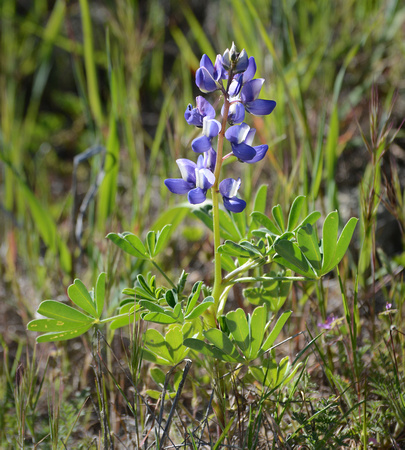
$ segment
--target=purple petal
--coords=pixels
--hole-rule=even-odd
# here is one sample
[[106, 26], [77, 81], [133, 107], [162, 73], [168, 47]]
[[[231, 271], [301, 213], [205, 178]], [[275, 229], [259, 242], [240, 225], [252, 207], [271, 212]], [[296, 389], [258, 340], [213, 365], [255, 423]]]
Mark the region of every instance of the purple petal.
[[265, 156], [268, 149], [268, 145], [261, 145], [259, 146], [255, 146], [254, 148], [256, 152], [256, 154], [254, 158], [250, 160], [245, 160], [245, 162], [250, 164], [255, 163], [263, 159]]
[[243, 103], [246, 103], [251, 102], [257, 99], [260, 93], [262, 86], [264, 82], [264, 79], [259, 78], [250, 81], [243, 85], [243, 87], [241, 91], [241, 99]]
[[245, 109], [242, 103], [238, 102], [237, 102], [230, 104], [228, 116], [228, 121], [233, 124], [234, 123], [238, 123], [236, 124], [243, 122], [243, 121], [245, 117]]
[[244, 48], [239, 54], [235, 69], [234, 70], [235, 72], [233, 73], [241, 73], [245, 72], [247, 68], [249, 63], [249, 58]]
[[192, 204], [199, 204], [205, 201], [206, 200], [206, 196], [204, 192], [201, 188], [196, 188], [191, 190], [190, 190], [188, 194], [188, 201]]
[[189, 104], [184, 114], [185, 119], [189, 125], [193, 125], [202, 128], [203, 124], [203, 117], [197, 108], [193, 108], [191, 104]]
[[229, 127], [226, 131], [225, 134], [226, 139], [233, 144], [238, 144], [244, 141], [248, 135], [250, 128], [246, 123], [242, 123], [242, 124]]
[[230, 211], [235, 213], [239, 213], [243, 211], [244, 210], [246, 206], [246, 202], [243, 200], [236, 197], [230, 198], [225, 198], [224, 196], [223, 201], [224, 205], [226, 209]]
[[244, 161], [249, 161], [255, 158], [256, 154], [256, 150], [252, 147], [242, 142], [243, 143], [237, 144], [232, 144], [232, 149], [233, 153], [239, 160]]
[[240, 75], [236, 75], [233, 79], [231, 83], [228, 91], [229, 97], [236, 97], [239, 93], [242, 87], [243, 83], [243, 76], [241, 73]]
[[197, 69], [195, 78], [196, 84], [201, 91], [205, 93], [212, 92], [218, 89], [217, 85], [212, 76], [205, 67], [200, 67], [202, 68]]
[[219, 133], [221, 129], [221, 124], [218, 120], [212, 119], [204, 118], [203, 123], [203, 134], [211, 140], [212, 138], [217, 136]]
[[244, 84], [252, 80], [256, 72], [256, 67], [255, 58], [250, 56], [248, 66], [246, 70], [243, 74], [243, 79], [242, 84]]
[[215, 110], [211, 104], [203, 97], [201, 96], [197, 96], [196, 99], [196, 104], [197, 108], [203, 117], [207, 117], [209, 119], [214, 119], [215, 117]]
[[251, 128], [248, 133], [245, 139], [245, 143], [248, 145], [252, 145], [253, 141], [256, 131], [256, 129], [252, 128]]
[[252, 101], [254, 102], [249, 102], [245, 104], [246, 110], [250, 113], [257, 116], [262, 116], [270, 114], [274, 109], [276, 106], [276, 102], [272, 100], [265, 100], [259, 99], [257, 100]]
[[184, 194], [188, 193], [191, 189], [193, 189], [195, 185], [193, 183], [189, 183], [185, 181], [182, 179], [166, 179], [164, 182], [170, 192], [177, 194]]
[[207, 189], [211, 188], [215, 181], [215, 177], [213, 173], [208, 169], [203, 168], [205, 169], [202, 169], [196, 170], [196, 187], [202, 188], [206, 193]]
[[212, 62], [209, 57], [205, 54], [201, 57], [200, 64], [200, 68], [205, 68], [209, 73], [212, 77], [214, 74], [214, 66], [212, 63]]
[[194, 162], [187, 159], [177, 159], [176, 162], [178, 166], [182, 176], [183, 180], [187, 182], [188, 183], [193, 183], [193, 187], [195, 186], [195, 182], [196, 180], [195, 175], [195, 171], [197, 167], [197, 166]]
[[193, 140], [191, 146], [193, 151], [197, 153], [200, 153], [208, 151], [211, 147], [211, 141], [208, 137], [203, 135], [203, 136], [197, 138]]
[[222, 55], [218, 54], [215, 61], [214, 68], [214, 78], [217, 82], [223, 79], [227, 78], [227, 73], [223, 66], [223, 64]]
[[231, 197], [235, 197], [241, 184], [241, 179], [235, 180], [231, 178], [227, 178], [223, 180], [222, 180], [219, 185], [219, 190], [222, 196], [225, 197], [229, 198]]
[[209, 169], [213, 172], [214, 172], [216, 163], [216, 159], [217, 155], [214, 149], [212, 148], [205, 152], [203, 158], [204, 158], [203, 163], [203, 167]]

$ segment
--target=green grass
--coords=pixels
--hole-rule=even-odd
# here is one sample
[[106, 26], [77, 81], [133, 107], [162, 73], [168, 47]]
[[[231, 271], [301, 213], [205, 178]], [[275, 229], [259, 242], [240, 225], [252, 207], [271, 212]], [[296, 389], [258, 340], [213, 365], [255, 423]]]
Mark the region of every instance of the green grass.
[[[404, 131], [398, 131], [405, 114], [403, 105], [405, 62], [404, 26], [405, 10], [400, 1], [367, 1], [219, 0], [198, 8], [188, 2], [118, 0], [114, 2], [36, 2], [25, 7], [12, 0], [0, 5], [0, 275], [1, 279], [0, 448], [144, 448], [163, 438], [166, 446], [184, 443], [183, 448], [293, 448], [304, 445], [311, 449], [360, 448], [403, 448], [405, 421], [404, 377], [405, 355], [404, 334], [405, 198], [403, 153]], [[267, 118], [251, 117], [258, 143], [268, 143], [270, 148], [265, 160], [258, 165], [240, 164], [237, 169], [243, 180], [242, 195], [251, 207], [260, 184], [268, 184], [267, 214], [279, 203], [285, 216], [294, 197], [306, 194], [305, 210], [339, 211], [342, 224], [351, 216], [359, 217], [360, 225], [349, 252], [336, 271], [321, 283], [296, 284], [283, 307], [294, 311], [284, 338], [303, 332], [272, 351], [278, 362], [285, 356], [292, 358], [311, 342], [300, 360], [306, 364], [285, 387], [273, 390], [260, 384], [242, 368], [232, 373], [231, 366], [192, 356], [191, 368], [160, 366], [167, 381], [142, 358], [141, 347], [146, 324], [139, 322], [113, 334], [100, 326], [101, 335], [89, 333], [71, 342], [35, 345], [35, 335], [24, 330], [42, 299], [66, 300], [66, 288], [76, 276], [93, 286], [100, 271], [107, 272], [106, 307], [115, 315], [125, 286], [132, 286], [139, 273], [155, 272], [153, 266], [119, 252], [105, 237], [110, 232], [130, 231], [145, 238], [146, 231], [174, 223], [169, 246], [157, 260], [175, 281], [183, 270], [212, 283], [210, 232], [163, 184], [164, 178], [178, 176], [175, 159], [190, 156], [190, 142], [197, 134], [184, 122], [184, 109], [199, 94], [193, 78], [203, 52], [213, 58], [234, 42], [257, 59], [257, 75], [266, 79], [261, 96], [278, 101], [276, 110]], [[321, 331], [317, 324], [333, 313], [339, 319], [334, 327], [312, 342]], [[232, 304], [252, 310], [238, 290], [229, 297]], [[184, 373], [185, 382], [175, 411], [170, 411]], [[75, 236], [78, 217], [84, 217], [80, 236]], [[72, 186], [75, 156], [77, 163], [75, 190]], [[101, 151], [91, 155], [84, 152], [98, 145]], [[385, 311], [385, 303], [392, 303], [392, 311]]]

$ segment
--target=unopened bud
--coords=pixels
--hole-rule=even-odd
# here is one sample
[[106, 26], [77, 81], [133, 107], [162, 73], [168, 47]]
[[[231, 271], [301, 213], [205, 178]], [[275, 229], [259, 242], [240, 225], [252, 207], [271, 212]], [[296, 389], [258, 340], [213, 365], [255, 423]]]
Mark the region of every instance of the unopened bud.
[[238, 52], [234, 42], [233, 41], [231, 49], [226, 49], [223, 55], [222, 60], [222, 64], [225, 70], [229, 71], [232, 69], [233, 73], [235, 74], [243, 72], [247, 69], [248, 63], [248, 57], [246, 51], [243, 49], [240, 53]]

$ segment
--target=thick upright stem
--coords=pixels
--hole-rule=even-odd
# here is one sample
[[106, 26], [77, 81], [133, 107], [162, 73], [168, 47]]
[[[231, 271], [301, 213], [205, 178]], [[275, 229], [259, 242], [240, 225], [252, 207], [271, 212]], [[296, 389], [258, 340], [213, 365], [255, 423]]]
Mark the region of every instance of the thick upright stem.
[[215, 300], [214, 307], [214, 311], [215, 319], [217, 313], [221, 294], [223, 290], [222, 281], [221, 260], [221, 256], [217, 249], [221, 243], [220, 235], [219, 214], [219, 181], [223, 155], [223, 146], [230, 103], [226, 95], [225, 94], [224, 102], [224, 106], [222, 124], [221, 130], [218, 137], [217, 155], [214, 176], [215, 174], [215, 182], [211, 189], [213, 206], [213, 222], [214, 244], [214, 253], [215, 257], [214, 261], [215, 265], [213, 294], [212, 294]]

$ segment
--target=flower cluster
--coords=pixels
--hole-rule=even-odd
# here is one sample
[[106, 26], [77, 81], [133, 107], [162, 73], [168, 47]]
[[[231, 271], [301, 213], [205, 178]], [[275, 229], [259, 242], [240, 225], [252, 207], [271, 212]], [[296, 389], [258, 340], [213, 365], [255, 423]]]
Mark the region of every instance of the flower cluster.
[[[200, 154], [196, 163], [186, 159], [178, 159], [177, 162], [182, 178], [165, 180], [166, 187], [174, 194], [188, 194], [188, 199], [191, 204], [200, 204], [206, 200], [207, 191], [214, 186], [222, 196], [225, 208], [232, 212], [242, 212], [246, 206], [246, 202], [237, 196], [241, 181], [230, 178], [225, 179], [220, 182], [216, 178], [219, 174], [218, 166], [223, 163], [222, 148], [216, 152], [213, 147], [213, 140], [221, 134], [229, 141], [232, 152], [225, 157], [234, 156], [241, 162], [254, 163], [263, 159], [268, 149], [267, 145], [252, 146], [255, 130], [244, 122], [246, 112], [258, 116], [269, 115], [274, 109], [277, 102], [270, 100], [258, 99], [264, 80], [260, 78], [254, 79], [256, 71], [256, 63], [254, 57], [248, 58], [245, 49], [238, 53], [234, 44], [231, 48], [226, 50], [223, 55], [217, 55], [214, 65], [207, 55], [203, 55], [200, 62], [200, 66], [196, 73], [196, 84], [203, 93], [218, 91], [223, 95], [224, 101], [221, 112], [222, 118], [222, 123], [215, 119], [216, 112], [213, 106], [202, 96], [196, 97], [196, 108], [189, 104], [185, 112], [184, 116], [188, 124], [202, 129], [202, 135], [193, 140], [191, 146], [193, 151]], [[225, 130], [227, 122], [230, 126]]]

